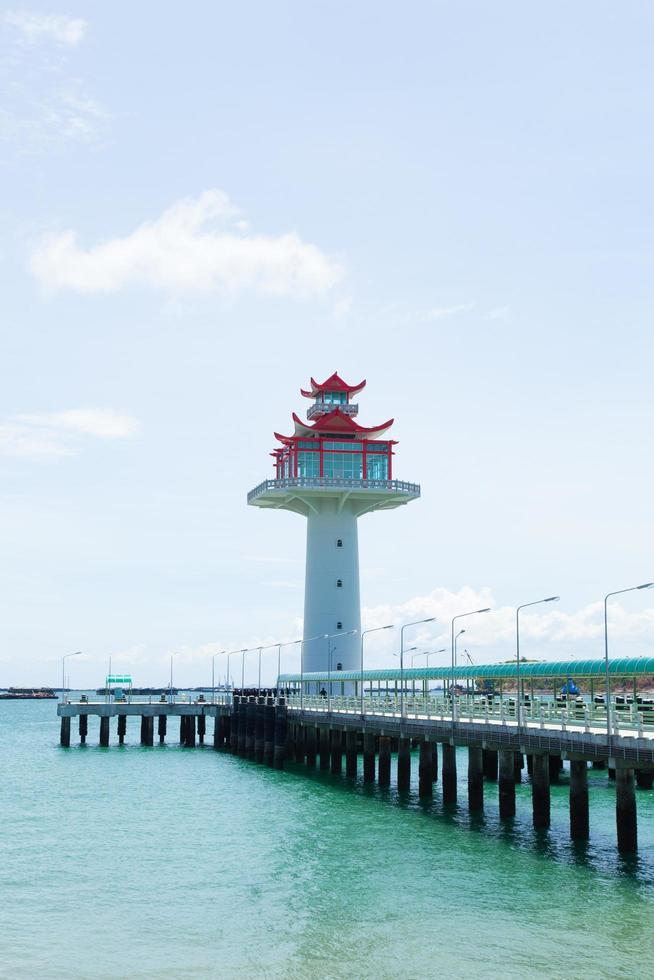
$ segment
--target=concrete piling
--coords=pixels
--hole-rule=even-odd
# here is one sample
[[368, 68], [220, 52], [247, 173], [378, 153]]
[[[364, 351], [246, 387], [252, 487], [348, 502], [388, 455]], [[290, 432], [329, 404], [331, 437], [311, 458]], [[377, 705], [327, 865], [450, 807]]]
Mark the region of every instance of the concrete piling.
[[117, 733], [119, 744], [121, 747], [124, 743], [126, 732], [126, 715], [119, 715], [117, 721]]
[[570, 760], [570, 795], [569, 799], [570, 813], [570, 835], [573, 840], [586, 840], [589, 836], [589, 799], [587, 773], [587, 762], [583, 760]]
[[356, 778], [358, 769], [357, 750], [358, 752], [358, 736], [356, 731], [347, 730], [346, 735], [346, 775], [350, 778]]
[[79, 714], [79, 735], [81, 744], [85, 744], [88, 731], [88, 715], [84, 714]]
[[471, 812], [483, 811], [484, 803], [483, 762], [483, 751], [481, 747], [474, 747], [470, 746], [468, 750], [468, 805]]
[[287, 724], [287, 708], [285, 703], [282, 698], [275, 708], [274, 748], [273, 763], [274, 768], [280, 770], [284, 769], [286, 754]]
[[562, 766], [561, 756], [557, 754], [552, 754], [548, 756], [549, 774], [549, 778], [550, 784], [559, 782], [559, 776]]
[[638, 789], [652, 789], [654, 784], [654, 771], [640, 769], [635, 771], [636, 782]]
[[263, 751], [263, 761], [265, 765], [272, 767], [274, 763], [275, 735], [275, 708], [273, 698], [269, 697], [264, 707], [264, 728]]
[[238, 739], [237, 752], [240, 757], [245, 757], [246, 753], [246, 741], [247, 719], [247, 699], [243, 697], [239, 697], [239, 702], [237, 718], [238, 720]]
[[515, 816], [516, 808], [516, 804], [514, 764], [514, 752], [510, 750], [501, 750], [499, 753], [499, 812], [501, 820]]
[[397, 767], [397, 787], [398, 791], [408, 791], [410, 787], [411, 761], [410, 748], [410, 739], [401, 737], [398, 742]]
[[214, 751], [222, 747], [224, 738], [224, 731], [223, 716], [216, 714], [214, 717], [213, 744]]
[[100, 734], [99, 743], [101, 747], [109, 747], [109, 716], [104, 716], [100, 718]]
[[254, 761], [261, 764], [263, 763], [264, 749], [265, 706], [263, 697], [258, 697], [254, 706], [255, 710], [254, 750]]
[[452, 805], [457, 803], [457, 778], [456, 747], [447, 743], [443, 743], [442, 748], [442, 773], [443, 801], [445, 805]]
[[196, 737], [196, 721], [195, 716], [191, 715], [186, 716], [185, 741], [185, 746], [190, 748], [195, 747]]
[[431, 769], [432, 781], [435, 782], [438, 780], [438, 742], [431, 742]]
[[153, 746], [154, 720], [153, 716], [148, 716], [144, 719], [145, 725], [145, 739], [143, 742], [144, 745], [149, 746]]
[[637, 818], [634, 769], [618, 768], [616, 772], [616, 817], [618, 850], [624, 854], [636, 853], [637, 849]]
[[330, 769], [332, 774], [340, 774], [342, 771], [342, 732], [334, 728], [331, 732], [331, 765]]
[[160, 714], [158, 717], [158, 727], [157, 725], [158, 733], [159, 743], [164, 744], [167, 731], [167, 716], [164, 714]]
[[256, 715], [256, 704], [253, 698], [248, 698], [246, 706], [246, 722], [245, 745], [245, 757], [251, 760], [254, 760], [255, 745], [254, 747], [255, 737]]
[[390, 786], [391, 778], [391, 742], [390, 737], [381, 735], [379, 739], [379, 774], [378, 778], [380, 787], [386, 787]]
[[419, 779], [419, 796], [424, 799], [430, 799], [433, 795], [432, 762], [432, 756], [431, 743], [425, 740], [421, 740], [419, 747], [419, 765], [418, 769]]
[[71, 721], [70, 717], [61, 717], [60, 732], [60, 745], [63, 747], [70, 747], [70, 737]]
[[330, 766], [331, 753], [330, 740], [330, 730], [324, 726], [319, 729], [319, 754], [320, 758], [319, 763], [319, 767], [321, 771], [329, 770]]
[[534, 754], [533, 759], [532, 786], [533, 822], [534, 828], [548, 828], [550, 824], [550, 786], [549, 775], [550, 771], [549, 758], [547, 754]]
[[497, 781], [498, 775], [498, 751], [484, 748], [483, 754], [484, 777], [490, 781]]
[[524, 765], [523, 754], [520, 752], [514, 752], [514, 782], [517, 784], [521, 783], [522, 779], [522, 772]]
[[308, 725], [306, 729], [305, 747], [306, 751], [306, 765], [310, 768], [315, 768], [317, 755], [317, 730], [315, 725]]
[[[186, 739], [186, 727], [187, 715], [180, 715], [180, 732], [179, 741], [180, 745], [184, 746]], [[141, 723], [141, 743], [143, 738], [143, 727]]]
[[375, 736], [371, 733], [365, 732], [363, 736], [363, 777], [364, 783], [370, 783], [375, 781]]
[[300, 724], [295, 724], [295, 741], [294, 745], [295, 749], [295, 762], [302, 764], [305, 762], [306, 747], [305, 749], [305, 727]]
[[531, 777], [533, 773], [533, 757], [531, 754], [527, 754], [526, 758], [526, 762], [527, 772], [528, 776]]
[[197, 732], [199, 744], [202, 745], [204, 744], [204, 739], [206, 732], [206, 717], [203, 713], [197, 716]]

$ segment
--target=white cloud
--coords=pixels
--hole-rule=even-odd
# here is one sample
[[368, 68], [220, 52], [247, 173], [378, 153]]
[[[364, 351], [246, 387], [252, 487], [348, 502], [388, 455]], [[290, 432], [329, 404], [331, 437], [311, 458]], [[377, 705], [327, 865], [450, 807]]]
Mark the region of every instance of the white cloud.
[[46, 238], [31, 256], [32, 272], [43, 286], [50, 289], [71, 289], [81, 293], [112, 292], [128, 286], [141, 285], [172, 292], [222, 290], [230, 295], [249, 290], [278, 295], [308, 295], [328, 291], [341, 277], [341, 268], [314, 245], [303, 242], [295, 232], [272, 236], [250, 234], [240, 228], [236, 210], [220, 190], [208, 190], [197, 198], [178, 200], [153, 221], [142, 224], [125, 237], [118, 237], [85, 249], [77, 244], [75, 232], [68, 231]]
[[0, 455], [19, 457], [37, 460], [54, 459], [74, 455], [81, 451], [84, 437], [107, 439], [126, 438], [136, 433], [140, 427], [136, 419], [107, 408], [81, 408], [53, 413], [29, 414], [16, 415], [0, 424]]
[[433, 308], [427, 312], [425, 318], [430, 321], [434, 321], [456, 315], [461, 313], [470, 312], [474, 307], [474, 303], [466, 303], [449, 307]]
[[33, 43], [41, 39], [48, 39], [64, 45], [75, 46], [80, 43], [84, 36], [88, 25], [86, 21], [80, 18], [73, 18], [63, 15], [47, 14], [22, 10], [10, 10], [5, 13], [5, 22], [17, 29], [26, 40]]

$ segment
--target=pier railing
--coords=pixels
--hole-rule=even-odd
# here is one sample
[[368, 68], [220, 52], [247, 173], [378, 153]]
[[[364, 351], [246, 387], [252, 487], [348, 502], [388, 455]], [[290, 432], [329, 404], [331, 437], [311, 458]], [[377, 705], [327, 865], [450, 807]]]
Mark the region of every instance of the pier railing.
[[315, 489], [359, 489], [378, 491], [387, 491], [412, 495], [420, 495], [420, 485], [397, 480], [306, 477], [301, 476], [294, 478], [276, 479], [264, 481], [247, 494], [247, 503], [268, 491], [300, 488]]

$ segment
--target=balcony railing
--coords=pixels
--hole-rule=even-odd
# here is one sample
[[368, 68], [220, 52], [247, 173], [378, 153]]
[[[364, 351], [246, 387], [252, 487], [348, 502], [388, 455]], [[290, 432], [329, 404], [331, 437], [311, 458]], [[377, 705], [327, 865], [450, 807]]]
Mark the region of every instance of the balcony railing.
[[301, 488], [314, 489], [337, 489], [385, 491], [416, 496], [420, 496], [420, 486], [416, 484], [395, 480], [356, 479], [340, 478], [299, 477], [274, 480], [266, 480], [248, 493], [247, 499], [248, 503], [265, 493], [271, 491]]
[[343, 415], [354, 416], [358, 414], [358, 404], [349, 403], [334, 404], [323, 402], [316, 402], [307, 409], [307, 417], [309, 420], [326, 414], [338, 408]]

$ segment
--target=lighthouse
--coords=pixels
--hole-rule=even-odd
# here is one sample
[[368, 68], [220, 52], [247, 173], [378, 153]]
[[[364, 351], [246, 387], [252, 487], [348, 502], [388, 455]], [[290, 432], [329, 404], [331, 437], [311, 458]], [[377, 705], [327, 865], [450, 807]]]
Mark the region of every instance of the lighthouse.
[[331, 669], [354, 670], [359, 666], [361, 635], [358, 537], [358, 519], [375, 511], [394, 509], [420, 497], [420, 486], [394, 479], [395, 440], [386, 438], [394, 419], [377, 426], [365, 427], [357, 423], [358, 407], [356, 396], [365, 388], [366, 380], [350, 386], [336, 372], [320, 384], [312, 378], [310, 388], [299, 393], [310, 401], [306, 423], [293, 412], [294, 432], [288, 436], [275, 433], [278, 446], [273, 450], [274, 478], [266, 480], [248, 494], [248, 504], [263, 508], [294, 511], [307, 519], [303, 660], [305, 672]]

